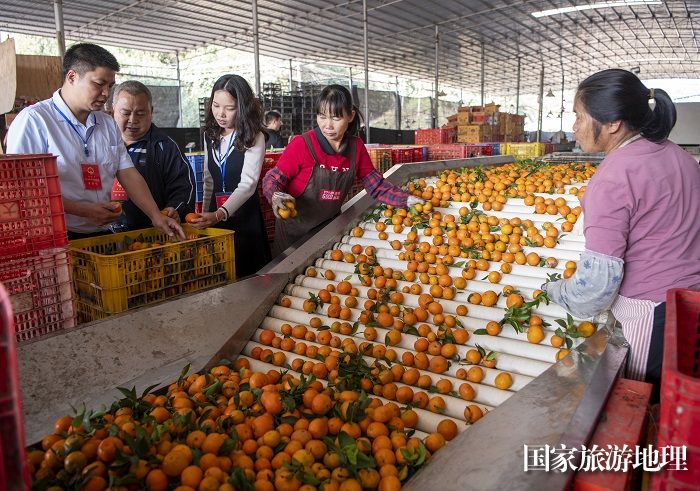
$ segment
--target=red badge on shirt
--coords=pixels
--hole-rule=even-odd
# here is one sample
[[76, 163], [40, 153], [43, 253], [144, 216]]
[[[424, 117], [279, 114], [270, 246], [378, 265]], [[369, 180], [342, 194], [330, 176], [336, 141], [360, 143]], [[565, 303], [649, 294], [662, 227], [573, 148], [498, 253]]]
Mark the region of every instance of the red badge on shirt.
[[128, 200], [128, 196], [126, 192], [117, 179], [115, 179], [112, 186], [111, 195], [111, 199], [115, 201], [124, 201]]
[[82, 175], [85, 190], [102, 190], [102, 185], [99, 166], [95, 164], [84, 163], [79, 165], [81, 165]]
[[319, 199], [323, 201], [336, 201], [340, 200], [341, 196], [341, 190], [335, 190], [321, 189]]

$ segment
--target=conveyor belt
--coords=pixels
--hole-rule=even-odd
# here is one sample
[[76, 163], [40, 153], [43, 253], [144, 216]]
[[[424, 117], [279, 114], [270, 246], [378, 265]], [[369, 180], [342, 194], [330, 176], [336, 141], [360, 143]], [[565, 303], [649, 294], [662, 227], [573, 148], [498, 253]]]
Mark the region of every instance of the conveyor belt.
[[[135, 385], [139, 391], [152, 383], [172, 381], [188, 361], [196, 371], [213, 365], [222, 357], [246, 356], [256, 369], [280, 368], [260, 361], [251, 356], [260, 345], [258, 337], [264, 328], [280, 333], [283, 324], [308, 323], [313, 316], [328, 324], [327, 304], [312, 315], [301, 310], [304, 298], [331, 283], [336, 284], [347, 276], [358, 290], [358, 306], [350, 311], [349, 323], [358, 318], [369, 288], [360, 285], [352, 264], [332, 260], [328, 252], [336, 247], [347, 252], [354, 244], [375, 245], [379, 264], [402, 272], [407, 265], [385, 241], [380, 241], [372, 224], [361, 219], [374, 204], [363, 193], [347, 204], [344, 213], [316, 234], [305, 238], [253, 278], [238, 283], [81, 327], [60, 337], [46, 339], [20, 349], [22, 384], [25, 395], [25, 412], [48, 421], [53, 413], [64, 414], [69, 403], [77, 406], [84, 401], [90, 408], [115, 396], [112, 387]], [[449, 418], [462, 422], [464, 406], [475, 403], [489, 414], [471, 426], [460, 423], [461, 434], [436, 456], [407, 486], [413, 489], [435, 489], [437, 481], [443, 489], [489, 489], [497, 485], [509, 488], [554, 489], [563, 487], [568, 476], [522, 475], [522, 443], [584, 444], [627, 353], [610, 317], [601, 329], [561, 362], [553, 365], [557, 350], [548, 344], [553, 328], [539, 345], [528, 343], [525, 336], [506, 326], [500, 336], [476, 335], [474, 331], [503, 316], [503, 300], [492, 307], [469, 304], [466, 292], [498, 291], [506, 283], [518, 288], [528, 299], [552, 271], [562, 273], [562, 262], [578, 258], [584, 242], [576, 235], [568, 234], [556, 249], [534, 248], [525, 250], [557, 258], [560, 264], [552, 269], [515, 264], [497, 286], [481, 279], [482, 272], [451, 300], [440, 300], [446, 313], [456, 314], [457, 305], [467, 305], [469, 314], [458, 317], [472, 334], [464, 346], [458, 348], [460, 356], [478, 343], [499, 354], [496, 368], [484, 368], [485, 376], [481, 384], [472, 384], [476, 392], [472, 402], [445, 394], [447, 406], [443, 415], [419, 408], [419, 435], [433, 431], [440, 419]], [[431, 176], [444, 169], [471, 165], [508, 163], [508, 156], [395, 166], [388, 179], [403, 185], [411, 178]], [[487, 212], [500, 217], [520, 216], [527, 207], [514, 198], [500, 212]], [[535, 311], [548, 323], [566, 314], [556, 305], [540, 305]], [[457, 364], [441, 375], [421, 369], [421, 374], [450, 380], [455, 388], [465, 381], [457, 378]], [[405, 333], [395, 348], [399, 360], [406, 351], [413, 351], [414, 335]], [[513, 384], [507, 391], [496, 388], [493, 383], [497, 374], [506, 371], [513, 375]], [[335, 281], [304, 275], [312, 264], [319, 273], [334, 271]], [[71, 350], [76, 352], [65, 364], [75, 366], [68, 375], [64, 366], [56, 363], [56, 357]], [[462, 456], [476, 453], [492, 462], [488, 469]], [[347, 231], [359, 224], [365, 231], [361, 238], [349, 236]], [[406, 292], [404, 305], [416, 307], [417, 296]], [[285, 353], [289, 365], [296, 359], [312, 361], [301, 354]], [[352, 336], [357, 344], [364, 340], [358, 332], [353, 335], [333, 334], [342, 340]], [[120, 364], [105, 370], [105, 353]], [[40, 421], [33, 423], [27, 439], [39, 433]], [[533, 216], [538, 227], [551, 217]], [[101, 382], [93, 387], [84, 387], [99, 374]], [[286, 308], [278, 304], [284, 296], [292, 302]], [[62, 379], [64, 386], [57, 388], [50, 380]], [[303, 341], [309, 346], [321, 347], [317, 341]], [[377, 326], [379, 341], [386, 331]], [[574, 204], [575, 196], [561, 195]], [[460, 275], [456, 265], [450, 275]], [[399, 288], [412, 284], [399, 281]], [[489, 271], [499, 265], [489, 263]], [[346, 296], [338, 295], [343, 304]]]
[[[463, 413], [468, 405], [476, 403], [486, 412], [491, 411], [517, 391], [524, 387], [554, 363], [558, 350], [549, 343], [558, 325], [554, 320], [566, 318], [566, 311], [555, 304], [541, 305], [534, 310], [547, 324], [545, 339], [539, 344], [529, 343], [525, 332], [518, 333], [507, 325], [499, 336], [473, 334], [476, 329], [484, 329], [489, 321], [501, 321], [506, 307], [504, 296], [492, 307], [469, 304], [468, 298], [471, 293], [495, 290], [499, 293], [503, 285], [510, 285], [521, 291], [528, 300], [546, 279], [548, 274], [563, 273], [565, 261], [577, 260], [584, 247], [583, 236], [577, 233], [569, 233], [563, 243], [554, 248], [523, 247], [524, 254], [535, 252], [543, 257], [555, 257], [558, 261], [557, 268], [548, 268], [514, 264], [511, 273], [503, 275], [499, 285], [477, 279], [468, 281], [466, 289], [458, 292], [452, 300], [436, 299], [444, 307], [444, 313], [454, 315], [470, 333], [469, 341], [457, 350], [460, 359], [464, 359], [468, 350], [477, 346], [497, 353], [498, 363], [496, 368], [481, 368], [486, 372], [483, 381], [473, 385], [476, 394], [473, 401], [466, 401], [455, 395], [443, 395], [448, 405], [445, 414], [460, 421], [459, 430], [464, 431], [470, 427], [464, 423]], [[290, 307], [274, 306], [260, 326], [282, 336], [281, 327], [284, 323], [309, 325], [312, 318], [317, 317], [326, 325], [330, 325], [336, 320], [327, 316], [329, 304], [310, 314], [303, 311], [304, 301], [330, 284], [335, 286], [345, 278], [359, 291], [358, 306], [352, 309], [348, 322], [353, 323], [358, 321], [370, 287], [362, 286], [359, 275], [354, 274], [356, 264], [331, 259], [331, 251], [327, 250], [313, 265], [318, 277], [299, 275], [285, 289], [285, 297], [291, 301]], [[388, 232], [388, 238], [380, 241], [374, 220], [364, 220], [357, 225], [365, 231], [361, 238], [346, 234], [333, 247], [349, 254], [353, 245], [374, 246], [379, 266], [405, 272], [409, 262], [397, 259], [399, 252], [389, 245], [393, 239], [405, 244], [409, 228], [400, 233]], [[518, 217], [524, 220], [532, 220], [540, 230], [544, 222], [553, 222], [557, 217], [534, 213], [534, 206], [526, 206], [523, 199], [511, 198], [500, 212], [488, 211], [485, 215], [508, 219]], [[466, 381], [456, 377], [457, 370], [466, 366], [454, 363], [442, 376], [421, 369], [421, 375], [430, 375], [434, 382], [441, 379], [449, 380], [455, 389]], [[419, 336], [403, 333], [401, 341], [394, 349], [400, 360], [405, 352], [415, 353], [413, 346]], [[425, 411], [421, 411], [419, 430], [433, 433], [440, 419], [437, 415], [426, 419]], [[494, 382], [499, 373], [512, 374], [513, 384], [508, 390], [497, 389]], [[453, 200], [448, 208], [435, 208], [437, 212], [459, 216], [459, 209], [470, 204]], [[546, 197], [563, 197], [572, 209], [581, 205], [578, 198], [572, 194], [554, 195], [539, 194]], [[404, 294], [404, 306], [418, 308], [418, 295]], [[249, 358], [259, 336], [259, 330], [243, 351]], [[501, 263], [489, 262], [489, 270], [479, 272], [479, 277], [485, 276], [488, 271], [498, 271]], [[465, 316], [458, 316], [456, 310], [459, 304], [468, 306], [470, 312]], [[462, 268], [453, 266], [449, 268], [450, 277], [460, 277]], [[365, 341], [360, 329], [352, 338], [357, 345]], [[384, 339], [390, 329], [377, 328], [379, 341]], [[412, 286], [412, 282], [398, 281], [397, 291]], [[290, 349], [286, 354], [288, 363], [299, 356]], [[437, 179], [427, 176], [426, 186], [434, 185]], [[261, 364], [265, 370], [276, 369], [273, 364]], [[323, 277], [328, 271], [335, 279], [331, 282]], [[342, 306], [348, 297], [338, 294]], [[583, 342], [583, 338], [574, 339], [574, 347]], [[438, 325], [429, 323], [432, 331], [437, 332]], [[306, 344], [320, 347], [319, 343], [307, 342]], [[375, 360], [366, 356], [369, 365]], [[587, 182], [573, 183], [580, 187]], [[338, 335], [343, 341], [349, 336]]]

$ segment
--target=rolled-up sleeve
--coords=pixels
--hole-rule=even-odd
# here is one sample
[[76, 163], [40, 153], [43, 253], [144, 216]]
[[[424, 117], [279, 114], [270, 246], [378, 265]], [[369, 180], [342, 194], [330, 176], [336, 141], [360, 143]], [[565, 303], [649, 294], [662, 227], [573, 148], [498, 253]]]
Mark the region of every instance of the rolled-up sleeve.
[[582, 253], [575, 273], [568, 279], [547, 283], [542, 287], [550, 299], [565, 308], [575, 316], [581, 318], [588, 318], [609, 308], [615, 299], [623, 278], [624, 262], [619, 258], [587, 250]]

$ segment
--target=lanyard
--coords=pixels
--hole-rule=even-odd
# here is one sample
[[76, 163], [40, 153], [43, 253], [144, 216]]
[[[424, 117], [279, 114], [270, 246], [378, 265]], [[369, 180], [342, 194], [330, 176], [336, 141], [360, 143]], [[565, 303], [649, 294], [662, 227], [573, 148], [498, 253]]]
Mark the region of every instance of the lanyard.
[[233, 149], [233, 142], [235, 138], [235, 132], [236, 131], [232, 132], [226, 152], [223, 156], [217, 157], [217, 148], [212, 148], [212, 154], [216, 162], [220, 168], [223, 192], [226, 192], [226, 185], [225, 180], [227, 160]]
[[87, 129], [86, 138], [83, 138], [80, 132], [76, 127], [61, 110], [60, 110], [53, 100], [51, 102], [54, 108], [70, 126], [78, 136], [83, 143], [85, 156], [88, 157], [89, 155], [88, 143], [95, 127], [96, 123], [96, 117], [93, 113], [93, 126]]

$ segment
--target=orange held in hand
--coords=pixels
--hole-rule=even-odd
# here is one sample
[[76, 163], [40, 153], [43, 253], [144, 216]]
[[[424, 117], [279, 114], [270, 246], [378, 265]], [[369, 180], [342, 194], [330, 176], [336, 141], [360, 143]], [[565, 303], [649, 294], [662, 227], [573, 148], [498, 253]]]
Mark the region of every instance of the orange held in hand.
[[188, 213], [185, 217], [185, 221], [188, 223], [192, 223], [194, 222], [202, 216], [196, 213]]
[[277, 208], [277, 212], [281, 219], [286, 219], [292, 217], [292, 218], [297, 217], [298, 213], [295, 207], [295, 202], [290, 200], [284, 202], [286, 208]]

